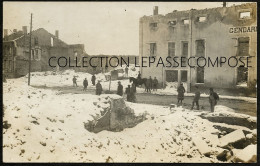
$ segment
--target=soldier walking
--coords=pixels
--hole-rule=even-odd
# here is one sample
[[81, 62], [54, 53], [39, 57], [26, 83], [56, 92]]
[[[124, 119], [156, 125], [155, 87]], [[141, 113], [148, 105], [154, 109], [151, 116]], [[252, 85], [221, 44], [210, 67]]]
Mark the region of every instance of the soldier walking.
[[95, 84], [95, 82], [96, 78], [94, 74], [93, 74], [91, 79], [93, 87]]
[[183, 84], [184, 83], [180, 83], [180, 85], [177, 90], [178, 94], [177, 99], [178, 97], [178, 104], [182, 104], [182, 100], [184, 100], [185, 87], [184, 89]]
[[195, 103], [197, 107], [197, 110], [199, 110], [199, 106], [200, 92], [198, 86], [195, 86], [196, 89], [194, 98], [192, 104], [191, 110], [193, 110], [194, 104]]
[[88, 82], [86, 77], [83, 82], [83, 88], [84, 86], [83, 91], [86, 91], [87, 90]]
[[132, 86], [130, 90], [130, 101], [135, 103], [136, 101], [136, 94], [135, 96], [136, 92], [136, 88], [134, 84], [132, 84]]
[[101, 95], [103, 89], [102, 88], [102, 84], [101, 86], [100, 81], [98, 81], [98, 83], [96, 85], [96, 95]]
[[127, 101], [131, 101], [130, 94], [130, 90], [131, 88], [129, 84], [128, 86], [125, 91], [125, 92], [127, 95]]
[[157, 77], [154, 77], [153, 84], [153, 91], [157, 91], [158, 81], [156, 78]]
[[77, 79], [75, 75], [73, 78], [73, 87], [76, 86], [77, 88]]
[[123, 87], [120, 81], [118, 81], [117, 95], [123, 96]]

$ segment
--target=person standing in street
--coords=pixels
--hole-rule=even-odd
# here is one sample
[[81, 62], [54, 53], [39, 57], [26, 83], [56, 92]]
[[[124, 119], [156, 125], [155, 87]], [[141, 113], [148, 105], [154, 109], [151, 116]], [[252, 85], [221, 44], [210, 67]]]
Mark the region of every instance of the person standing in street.
[[93, 87], [95, 84], [95, 82], [96, 78], [94, 74], [93, 74], [91, 79]]
[[131, 102], [129, 101], [131, 101], [130, 94], [130, 90], [131, 88], [129, 84], [128, 86], [125, 91], [125, 92], [127, 95], [127, 101]]
[[128, 67], [126, 65], [125, 70], [125, 76], [128, 77]]
[[76, 86], [77, 88], [77, 79], [75, 75], [73, 78], [73, 87]]
[[157, 91], [158, 81], [155, 76], [154, 78], [153, 83], [153, 87], [152, 85], [153, 89], [153, 91]]
[[178, 103], [176, 104], [182, 104], [182, 102], [184, 99], [185, 88], [183, 87], [183, 83], [180, 83], [180, 85], [177, 90], [178, 94], [177, 99], [178, 97]]
[[100, 81], [98, 81], [98, 83], [96, 85], [96, 95], [101, 95], [103, 89], [102, 88], [102, 84], [101, 86]]
[[215, 92], [214, 92], [213, 88], [208, 89], [210, 90], [209, 100], [211, 111], [212, 112], [214, 112], [215, 104], [216, 106], [218, 99], [219, 101], [219, 97], [217, 93]]
[[86, 91], [87, 90], [88, 82], [86, 77], [83, 82], [83, 88], [84, 86], [83, 91]]
[[130, 96], [131, 102], [134, 102], [135, 104], [136, 100], [136, 94], [135, 96], [136, 92], [136, 88], [134, 84], [132, 84], [132, 86], [130, 90]]
[[199, 106], [200, 92], [198, 86], [195, 86], [196, 90], [195, 89], [195, 94], [192, 104], [191, 110], [193, 110], [194, 106], [194, 102], [196, 104], [197, 108], [197, 110], [199, 110]]
[[117, 95], [123, 96], [123, 87], [120, 81], [118, 81]]

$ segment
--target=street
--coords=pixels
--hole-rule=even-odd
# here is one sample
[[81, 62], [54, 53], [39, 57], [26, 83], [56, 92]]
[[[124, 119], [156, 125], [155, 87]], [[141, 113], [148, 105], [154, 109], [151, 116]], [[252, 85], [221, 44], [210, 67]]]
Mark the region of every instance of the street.
[[[177, 104], [177, 96], [175, 95], [162, 95], [146, 93], [136, 93], [137, 103], [151, 104], [158, 105], [166, 106], [170, 106], [170, 104]], [[221, 96], [219, 101], [217, 105], [222, 105], [233, 109], [237, 113], [241, 113], [246, 114], [251, 116], [255, 116], [257, 115], [256, 108], [257, 107], [256, 103], [253, 103], [242, 100], [228, 99], [221, 99]], [[95, 94], [95, 90], [93, 86], [88, 87], [87, 91], [82, 91], [82, 87], [74, 87], [70, 86], [56, 87], [35, 86], [34, 87], [36, 88], [42, 88], [47, 89], [58, 90], [60, 95], [61, 94], [68, 94], [66, 93], [79, 94], [87, 93], [90, 94]], [[201, 97], [199, 101], [200, 107], [203, 107], [203, 110], [207, 110], [210, 111], [208, 99], [208, 97]], [[183, 108], [190, 109], [192, 104], [193, 98], [192, 96], [185, 96], [184, 100], [183, 101]], [[116, 93], [115, 91], [111, 91], [112, 93]], [[126, 98], [126, 96], [124, 93], [124, 98]], [[196, 106], [194, 106], [195, 110]]]

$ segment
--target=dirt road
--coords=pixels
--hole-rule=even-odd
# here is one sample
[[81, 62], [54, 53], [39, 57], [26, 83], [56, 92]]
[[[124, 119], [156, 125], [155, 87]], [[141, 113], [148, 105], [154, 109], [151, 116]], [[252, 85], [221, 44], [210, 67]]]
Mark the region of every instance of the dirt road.
[[[258, 104], [249, 102], [243, 100], [225, 99], [221, 99], [221, 97], [217, 105], [221, 105], [234, 109], [236, 113], [241, 113], [253, 116], [257, 116], [257, 105]], [[177, 96], [175, 95], [163, 95], [144, 93], [137, 93], [136, 96], [137, 99], [137, 103], [141, 103], [159, 105], [168, 106], [171, 104], [176, 104], [177, 102]], [[66, 93], [79, 94], [86, 93], [91, 94], [95, 94], [95, 90], [94, 87], [89, 87], [86, 91], [82, 91], [82, 87], [74, 87], [70, 86], [62, 87], [51, 87], [37, 86], [33, 86], [36, 88], [40, 88], [51, 89], [60, 91], [60, 93]], [[208, 97], [201, 97], [199, 102], [201, 107], [205, 107], [202, 109], [210, 111], [209, 103], [208, 101]], [[189, 109], [191, 108], [193, 97], [186, 96], [183, 102], [183, 107]], [[111, 91], [115, 94], [116, 92]], [[126, 98], [125, 94], [124, 97]]]

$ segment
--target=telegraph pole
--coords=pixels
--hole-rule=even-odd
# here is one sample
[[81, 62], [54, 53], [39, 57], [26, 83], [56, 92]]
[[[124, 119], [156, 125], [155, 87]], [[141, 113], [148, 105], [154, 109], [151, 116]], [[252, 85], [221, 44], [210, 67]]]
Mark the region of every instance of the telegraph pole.
[[29, 66], [28, 81], [28, 85], [30, 85], [30, 79], [31, 65], [31, 57], [32, 53], [31, 50], [32, 45], [31, 47], [32, 42], [31, 44], [32, 29], [32, 12], [31, 14], [30, 29], [30, 33], [29, 48]]

